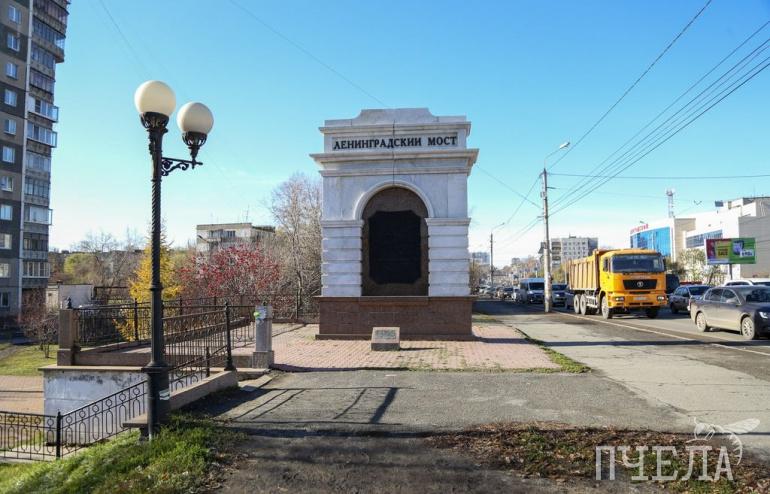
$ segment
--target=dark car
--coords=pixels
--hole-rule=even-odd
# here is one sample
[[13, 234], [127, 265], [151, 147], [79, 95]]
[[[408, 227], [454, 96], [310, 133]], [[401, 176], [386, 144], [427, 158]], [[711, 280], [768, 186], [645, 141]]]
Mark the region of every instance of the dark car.
[[566, 294], [567, 284], [555, 283], [552, 286], [552, 302], [554, 306], [566, 306]]
[[699, 330], [705, 332], [712, 328], [716, 329], [739, 330], [745, 339], [755, 339], [759, 336], [770, 334], [770, 287], [758, 286], [735, 286], [733, 287], [717, 287], [709, 289], [700, 300], [692, 300], [690, 314]]
[[502, 292], [500, 298], [503, 300], [508, 299], [512, 299], [512, 297], [514, 289], [513, 287], [506, 287], [502, 289]]
[[680, 310], [689, 312], [690, 308], [690, 304], [692, 300], [700, 299], [703, 295], [710, 287], [709, 285], [680, 285], [669, 297], [669, 306], [672, 313], [676, 315]]
[[667, 295], [673, 293], [680, 285], [680, 279], [678, 275], [671, 273], [666, 273], [666, 285], [665, 292]]

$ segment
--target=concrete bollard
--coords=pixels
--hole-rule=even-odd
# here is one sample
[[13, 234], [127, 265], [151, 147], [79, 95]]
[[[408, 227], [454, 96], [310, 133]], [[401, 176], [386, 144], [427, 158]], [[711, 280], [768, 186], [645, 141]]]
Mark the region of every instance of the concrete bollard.
[[274, 353], [272, 349], [272, 306], [267, 305], [265, 306], [257, 306], [255, 312], [259, 313], [255, 321], [255, 350], [252, 355], [252, 368], [266, 369], [271, 367], [274, 362]]

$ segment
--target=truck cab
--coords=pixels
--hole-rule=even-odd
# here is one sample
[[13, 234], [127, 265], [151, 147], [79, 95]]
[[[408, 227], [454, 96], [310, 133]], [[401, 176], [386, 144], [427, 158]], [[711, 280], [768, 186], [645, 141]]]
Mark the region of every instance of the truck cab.
[[660, 307], [665, 306], [667, 300], [665, 295], [666, 283], [665, 264], [662, 255], [656, 251], [636, 249], [625, 249], [606, 252], [599, 257], [600, 289], [597, 302], [597, 307], [605, 317], [610, 318], [613, 313], [644, 309], [648, 317], [656, 317]]

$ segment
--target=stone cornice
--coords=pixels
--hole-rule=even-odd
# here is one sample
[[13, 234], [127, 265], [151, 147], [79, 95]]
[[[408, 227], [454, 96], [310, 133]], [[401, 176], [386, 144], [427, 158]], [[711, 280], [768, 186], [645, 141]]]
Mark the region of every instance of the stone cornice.
[[469, 218], [425, 218], [426, 224], [429, 226], [469, 226], [471, 219]]
[[325, 228], [337, 228], [354, 227], [361, 228], [365, 225], [363, 220], [321, 220], [320, 225]]
[[472, 122], [465, 122], [446, 122], [424, 123], [410, 124], [406, 123], [384, 124], [345, 126], [325, 126], [319, 127], [320, 132], [325, 135], [336, 136], [365, 136], [374, 133], [381, 133], [400, 137], [418, 132], [428, 132], [433, 131], [444, 132], [454, 130], [465, 130], [469, 135]]
[[476, 161], [478, 156], [479, 150], [475, 148], [465, 149], [433, 150], [427, 151], [408, 151], [376, 152], [362, 151], [321, 153], [309, 154], [321, 167], [327, 164], [340, 163], [353, 163], [365, 161], [389, 161], [420, 160], [431, 159], [435, 160], [452, 159], [464, 159], [468, 160], [468, 167], [472, 166]]
[[[443, 167], [419, 168], [415, 168], [405, 169], [396, 167], [396, 169], [390, 168], [376, 168], [366, 169], [366, 176], [390, 176], [395, 174], [396, 176], [407, 175], [440, 174], [470, 174], [470, 167], [466, 166], [441, 166]], [[360, 169], [354, 169], [336, 168], [334, 169], [324, 169], [319, 172], [322, 177], [346, 177], [361, 176], [362, 173]]]

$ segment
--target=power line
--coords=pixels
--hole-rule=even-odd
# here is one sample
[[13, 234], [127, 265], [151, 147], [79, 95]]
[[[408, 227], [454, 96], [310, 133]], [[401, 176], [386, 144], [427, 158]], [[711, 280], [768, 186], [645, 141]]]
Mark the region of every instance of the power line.
[[273, 27], [248, 9], [244, 7], [234, 0], [230, 0], [230, 3], [245, 13], [271, 32], [285, 41], [326, 69], [359, 91], [386, 108], [390, 108], [390, 106], [347, 77], [325, 62], [304, 47]]
[[513, 188], [509, 185], [479, 166], [478, 167], [478, 163], [475, 168], [479, 170], [493, 179], [506, 188], [514, 193], [518, 196], [522, 198], [522, 200], [528, 202], [536, 207], [540, 207], [535, 203], [527, 198], [529, 197], [522, 194]]
[[770, 60], [770, 57], [767, 57], [748, 72], [752, 75], [743, 75], [741, 83], [736, 83], [732, 89], [727, 90], [713, 99], [711, 104], [672, 133], [667, 136], [650, 147], [641, 154], [631, 158], [632, 160], [626, 164], [622, 165], [619, 171], [610, 176], [587, 192], [576, 198], [565, 205], [557, 209], [553, 214], [566, 208], [583, 198], [612, 179], [659, 147], [673, 137], [686, 128], [722, 101], [762, 72], [770, 65], [767, 61]]
[[602, 115], [570, 148], [550, 165], [549, 170], [554, 168], [559, 162], [565, 158], [605, 119], [638, 84], [650, 71], [657, 63], [683, 35], [705, 10], [711, 4], [712, 0], [707, 0], [705, 4], [701, 8], [680, 31], [658, 55], [646, 69], [642, 73], [606, 111]]
[[[644, 126], [608, 156], [602, 162], [595, 166], [589, 174], [599, 174], [613, 167], [616, 163], [643, 143], [659, 129], [664, 126], [673, 118], [691, 105], [739, 66], [751, 60], [764, 50], [763, 46], [767, 44], [767, 40], [758, 46], [719, 77], [697, 95], [689, 101], [652, 131], [630, 148], [614, 161], [607, 165], [603, 166], [612, 158], [663, 115], [734, 54], [768, 25], [770, 21], [767, 21], [762, 25], [708, 71], [690, 86], [665, 108], [654, 117]], [[573, 188], [574, 190], [556, 200], [555, 205], [588, 186], [592, 180], [582, 180]]]
[[624, 176], [602, 175], [574, 174], [566, 173], [551, 173], [548, 175], [557, 176], [573, 177], [596, 178], [610, 178], [621, 179], [644, 180], [678, 180], [682, 179], [693, 180], [709, 180], [732, 179], [755, 178], [763, 178], [770, 177], [770, 174], [742, 175], [701, 176], [696, 175], [688, 176]]

